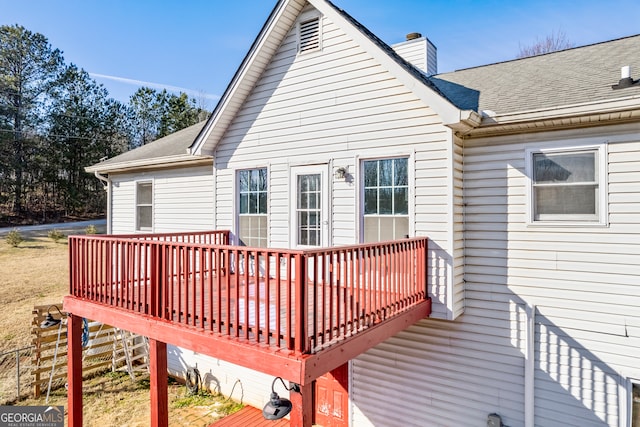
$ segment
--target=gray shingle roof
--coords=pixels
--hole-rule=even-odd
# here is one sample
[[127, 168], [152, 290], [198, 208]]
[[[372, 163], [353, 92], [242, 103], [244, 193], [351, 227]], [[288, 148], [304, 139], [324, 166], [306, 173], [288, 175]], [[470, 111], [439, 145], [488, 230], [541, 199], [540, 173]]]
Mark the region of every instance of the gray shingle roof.
[[633, 79], [640, 79], [640, 35], [628, 37], [600, 43], [527, 58], [439, 74], [429, 79], [459, 108], [465, 110], [469, 109], [477, 111], [490, 110], [498, 114], [527, 111], [635, 96], [640, 96], [640, 85], [625, 89], [613, 90], [611, 86], [619, 82], [621, 67], [630, 65]]
[[174, 157], [187, 155], [187, 150], [207, 121], [203, 121], [196, 124], [171, 134], [142, 146], [119, 155], [87, 168], [88, 171], [111, 169], [121, 165], [125, 165], [145, 161], [153, 162], [154, 160], [160, 162], [164, 159], [169, 159]]

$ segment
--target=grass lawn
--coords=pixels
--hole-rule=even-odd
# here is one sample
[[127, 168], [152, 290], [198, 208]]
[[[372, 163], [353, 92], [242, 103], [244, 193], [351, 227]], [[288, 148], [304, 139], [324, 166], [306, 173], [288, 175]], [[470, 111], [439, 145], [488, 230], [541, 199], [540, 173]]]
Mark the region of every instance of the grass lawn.
[[[24, 241], [17, 247], [12, 247], [5, 240], [6, 234], [0, 235], [0, 329], [0, 353], [32, 345], [31, 327], [33, 306], [48, 305], [62, 302], [63, 297], [68, 294], [68, 247], [66, 238], [60, 239], [57, 243], [48, 237], [48, 231], [21, 232]], [[150, 403], [148, 377], [133, 382], [125, 372], [109, 373], [83, 381], [83, 410], [84, 424], [90, 426], [148, 426], [150, 422]], [[224, 397], [204, 393], [194, 396], [188, 395], [184, 386], [172, 381], [169, 387], [169, 425], [174, 426], [206, 426], [228, 413], [240, 409], [241, 405]], [[67, 407], [66, 389], [62, 387], [51, 392], [48, 404]], [[45, 405], [45, 395], [38, 399], [23, 399], [14, 404], [22, 406]], [[66, 235], [85, 234], [84, 229], [62, 228], [58, 231]], [[98, 232], [105, 232], [98, 227]], [[31, 380], [25, 377], [22, 381]]]

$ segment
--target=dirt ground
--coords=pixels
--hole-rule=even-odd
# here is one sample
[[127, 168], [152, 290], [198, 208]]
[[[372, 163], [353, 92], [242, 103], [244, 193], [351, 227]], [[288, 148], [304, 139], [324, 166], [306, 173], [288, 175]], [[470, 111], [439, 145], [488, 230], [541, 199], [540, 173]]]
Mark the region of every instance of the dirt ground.
[[[32, 337], [31, 333], [32, 311], [34, 306], [59, 303], [68, 292], [68, 248], [66, 239], [55, 242], [47, 236], [47, 231], [21, 233], [25, 240], [17, 247], [11, 247], [5, 240], [6, 234], [0, 236], [0, 319], [0, 353], [31, 345]], [[118, 372], [106, 374], [83, 382], [83, 414], [86, 426], [149, 426], [150, 420], [148, 378], [134, 382], [125, 374]], [[183, 385], [175, 383], [169, 385], [170, 426], [206, 426], [224, 415], [228, 409], [239, 409], [240, 405], [221, 396], [188, 396]], [[67, 409], [66, 391], [63, 387], [51, 392], [48, 405], [61, 405]], [[38, 399], [17, 400], [16, 405], [45, 405], [45, 395]], [[64, 228], [59, 230], [66, 235], [75, 234], [85, 234], [84, 229]]]
[[[88, 426], [121, 427], [146, 427], [150, 425], [149, 377], [143, 377], [134, 382], [125, 372], [115, 372], [84, 380], [83, 385], [83, 423]], [[241, 407], [238, 403], [228, 400], [222, 396], [215, 396], [208, 393], [201, 393], [195, 396], [190, 396], [184, 385], [172, 381], [169, 385], [169, 425], [173, 427], [205, 427]], [[65, 425], [67, 424], [66, 413], [68, 408], [66, 391], [64, 387], [51, 391], [47, 405], [65, 407]], [[46, 396], [36, 399], [25, 399], [16, 404], [22, 406], [45, 405]]]

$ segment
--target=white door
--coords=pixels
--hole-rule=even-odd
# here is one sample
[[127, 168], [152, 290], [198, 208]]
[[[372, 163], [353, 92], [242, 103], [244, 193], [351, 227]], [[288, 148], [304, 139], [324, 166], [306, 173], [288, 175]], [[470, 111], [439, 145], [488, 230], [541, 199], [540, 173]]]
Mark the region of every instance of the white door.
[[314, 165], [312, 166], [297, 166], [291, 168], [291, 231], [291, 248], [329, 246], [328, 185], [328, 165]]

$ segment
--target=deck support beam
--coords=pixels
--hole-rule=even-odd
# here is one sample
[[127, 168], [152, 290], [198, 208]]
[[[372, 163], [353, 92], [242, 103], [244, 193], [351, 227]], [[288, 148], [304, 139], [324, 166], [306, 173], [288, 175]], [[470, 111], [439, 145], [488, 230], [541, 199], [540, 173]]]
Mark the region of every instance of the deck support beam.
[[163, 342], [150, 338], [149, 340], [150, 384], [151, 427], [168, 427], [168, 401], [167, 344]]
[[82, 427], [83, 423], [82, 380], [82, 339], [83, 319], [79, 316], [68, 312], [67, 323], [67, 337], [68, 343], [67, 358], [68, 380], [68, 427]]
[[313, 394], [313, 388], [315, 384], [312, 382], [305, 385], [300, 385], [300, 392], [291, 391], [289, 398], [292, 404], [292, 410], [290, 414], [290, 427], [312, 427], [314, 407]]

